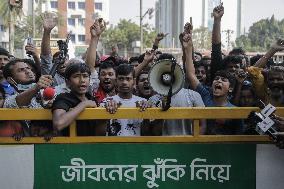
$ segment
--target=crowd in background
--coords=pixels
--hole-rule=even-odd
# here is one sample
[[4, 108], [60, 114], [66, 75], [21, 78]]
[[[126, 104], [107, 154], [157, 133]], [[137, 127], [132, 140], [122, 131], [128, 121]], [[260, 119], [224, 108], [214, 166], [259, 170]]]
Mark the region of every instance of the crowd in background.
[[[32, 44], [27, 44], [25, 50], [33, 59], [19, 59], [10, 54], [6, 49], [0, 47], [0, 103], [2, 108], [50, 108], [53, 116], [53, 121], [0, 121], [0, 137], [13, 137], [18, 140], [25, 136], [42, 136], [48, 139], [52, 136], [69, 136], [69, 131], [68, 127], [85, 108], [104, 107], [111, 114], [115, 113], [119, 107], [138, 107], [143, 111], [150, 107], [163, 107], [166, 102], [164, 96], [154, 91], [148, 77], [152, 65], [162, 60], [175, 61], [175, 56], [159, 51], [159, 43], [167, 35], [163, 33], [158, 34], [154, 41], [152, 49], [139, 56], [126, 59], [118, 55], [117, 45], [112, 46], [112, 54], [98, 56], [97, 49], [98, 42], [106, 27], [105, 21], [98, 18], [90, 28], [91, 39], [87, 52], [81, 57], [69, 59], [67, 54], [63, 61], [61, 51], [51, 54], [50, 37], [52, 29], [56, 26], [57, 19], [50, 13], [46, 13], [43, 18], [44, 32], [42, 38], [40, 55]], [[278, 39], [263, 56], [257, 55], [248, 59], [245, 50], [240, 47], [232, 49], [226, 57], [221, 51], [221, 21], [224, 14], [224, 7], [220, 5], [213, 10], [214, 21], [212, 35], [212, 48], [211, 57], [204, 57], [199, 53], [194, 51], [192, 40], [192, 25], [188, 22], [184, 27], [184, 32], [179, 36], [183, 53], [183, 61], [177, 63], [183, 67], [185, 78], [184, 87], [171, 97], [170, 107], [256, 107], [260, 100], [278, 107], [284, 105], [284, 69], [283, 64], [275, 64], [271, 58], [276, 52], [284, 50], [284, 40]], [[119, 136], [188, 135], [192, 134], [192, 127], [191, 120], [153, 120], [131, 119], [114, 119], [110, 120], [83, 120], [77, 121], [77, 135], [82, 136]], [[228, 135], [241, 134], [256, 134], [255, 127], [247, 119], [241, 120], [218, 119], [214, 120], [201, 120], [201, 126], [200, 133], [213, 135], [220, 134]], [[54, 75], [50, 74], [56, 61], [61, 62]], [[284, 121], [281, 117], [275, 117], [282, 131]]]

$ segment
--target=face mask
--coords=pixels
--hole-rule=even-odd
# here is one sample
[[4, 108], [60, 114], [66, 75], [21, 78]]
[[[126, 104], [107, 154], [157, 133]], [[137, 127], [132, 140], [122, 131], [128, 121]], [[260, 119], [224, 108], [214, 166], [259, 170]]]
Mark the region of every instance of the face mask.
[[35, 83], [30, 83], [32, 84], [27, 84], [25, 85], [21, 84], [17, 84], [16, 86], [19, 91], [25, 91], [32, 88], [37, 84]]
[[33, 88], [36, 84], [37, 83], [23, 84], [19, 84], [11, 78], [12, 82], [13, 82], [13, 86], [15, 87], [18, 92], [26, 91], [27, 90]]

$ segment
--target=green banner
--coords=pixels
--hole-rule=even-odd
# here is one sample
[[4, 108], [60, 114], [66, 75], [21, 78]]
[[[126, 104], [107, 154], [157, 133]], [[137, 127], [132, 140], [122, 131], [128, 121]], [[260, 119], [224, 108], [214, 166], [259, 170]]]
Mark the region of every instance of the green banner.
[[217, 189], [223, 188], [230, 189], [237, 189], [241, 188], [250, 189], [255, 189], [256, 171], [256, 145], [252, 144], [158, 144], [136, 144], [132, 143], [122, 144], [47, 144], [35, 146], [35, 188], [45, 189], [92, 189], [114, 189], [153, 188], [170, 189], [174, 188], [183, 189], [206, 189], [204, 188]]

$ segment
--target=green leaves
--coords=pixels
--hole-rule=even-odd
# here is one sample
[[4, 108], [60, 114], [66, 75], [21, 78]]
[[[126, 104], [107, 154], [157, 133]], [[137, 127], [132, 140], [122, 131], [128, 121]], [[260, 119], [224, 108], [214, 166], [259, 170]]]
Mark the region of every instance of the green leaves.
[[271, 18], [263, 19], [255, 23], [250, 27], [249, 32], [247, 35], [243, 35], [236, 39], [236, 42], [237, 46], [244, 47], [246, 50], [251, 51], [266, 51], [270, 46], [273, 43], [278, 39], [284, 37], [284, 19], [280, 21], [276, 20], [273, 15]]
[[[0, 2], [0, 17], [1, 17], [4, 24], [4, 25], [8, 27], [9, 22], [10, 18], [9, 7], [10, 9], [9, 2], [8, 0], [3, 0], [1, 1]], [[14, 14], [10, 16], [16, 18], [14, 19], [21, 18], [23, 14], [23, 12], [21, 8], [18, 8], [14, 7], [12, 12], [10, 13], [12, 14]]]
[[[102, 41], [104, 45], [108, 48], [112, 46], [110, 45], [116, 44], [120, 45], [127, 48], [127, 49], [131, 49], [133, 47], [131, 46], [133, 41], [140, 41], [140, 27], [132, 21], [130, 20], [123, 19], [116, 25], [118, 26], [110, 26], [102, 35]], [[151, 47], [153, 43], [154, 37], [155, 39], [156, 34], [149, 25], [143, 25], [144, 48], [145, 47]]]
[[211, 49], [211, 38], [212, 34], [211, 33], [208, 29], [209, 28], [204, 27], [201, 27], [194, 29], [192, 35], [193, 35], [192, 40], [193, 38], [193, 44], [194, 48], [199, 49]]

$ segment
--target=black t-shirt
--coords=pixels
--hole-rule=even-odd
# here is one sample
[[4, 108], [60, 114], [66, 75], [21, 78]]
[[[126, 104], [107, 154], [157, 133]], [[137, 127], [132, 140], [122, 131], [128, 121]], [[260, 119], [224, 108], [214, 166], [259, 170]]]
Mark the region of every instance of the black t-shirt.
[[[57, 109], [62, 109], [66, 111], [67, 112], [72, 108], [76, 107], [81, 101], [78, 97], [71, 92], [69, 93], [63, 93], [58, 95], [53, 103], [52, 110], [53, 111]], [[81, 121], [76, 121], [77, 127], [77, 135], [80, 136], [95, 136], [96, 134], [95, 129], [96, 125], [96, 121], [94, 120], [79, 120]], [[69, 134], [69, 128], [66, 128], [62, 130], [61, 133], [63, 136], [68, 136]], [[86, 95], [87, 99], [91, 100], [95, 100], [92, 96], [87, 93]]]

